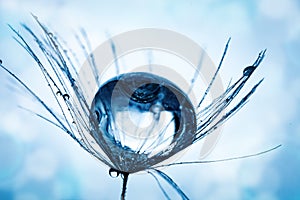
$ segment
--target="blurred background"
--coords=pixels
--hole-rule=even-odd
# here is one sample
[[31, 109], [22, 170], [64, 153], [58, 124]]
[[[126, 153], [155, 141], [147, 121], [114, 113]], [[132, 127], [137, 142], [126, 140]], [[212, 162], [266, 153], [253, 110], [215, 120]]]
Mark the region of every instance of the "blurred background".
[[[74, 34], [82, 27], [86, 29], [94, 49], [107, 39], [107, 32], [112, 35], [140, 28], [159, 28], [172, 30], [185, 35], [204, 47], [214, 63], [218, 64], [228, 37], [232, 40], [220, 74], [225, 86], [231, 78], [235, 79], [239, 77], [244, 67], [252, 64], [257, 57], [259, 51], [267, 48], [266, 57], [247, 87], [248, 89], [262, 78], [266, 78], [248, 104], [224, 125], [222, 135], [213, 151], [203, 160], [213, 160], [256, 153], [282, 144], [281, 148], [267, 154], [247, 159], [218, 163], [177, 166], [164, 169], [191, 199], [256, 199], [263, 200], [300, 199], [300, 152], [300, 114], [300, 74], [299, 56], [300, 48], [300, 2], [296, 0], [264, 0], [244, 1], [230, 0], [222, 1], [218, 0], [184, 1], [174, 0], [130, 1], [91, 1], [65, 0], [42, 1], [0, 0], [0, 58], [5, 66], [12, 70], [36, 91], [48, 97], [36, 64], [30, 57], [13, 39], [14, 35], [6, 24], [10, 24], [23, 34], [25, 32], [18, 23], [23, 22], [33, 27], [37, 27], [30, 13], [34, 13], [48, 26], [57, 32], [67, 41], [74, 52], [80, 53], [81, 49], [72, 43]], [[32, 200], [39, 199], [119, 199], [121, 191], [121, 178], [112, 179], [108, 174], [108, 168], [84, 151], [69, 136], [50, 124], [18, 108], [18, 104], [25, 107], [37, 103], [15, 87], [16, 83], [0, 69], [0, 199]], [[165, 199], [155, 181], [150, 175], [144, 173], [129, 177], [127, 199]], [[174, 191], [162, 181], [173, 200], [179, 198]], [[197, 160], [196, 154], [192, 160]]]

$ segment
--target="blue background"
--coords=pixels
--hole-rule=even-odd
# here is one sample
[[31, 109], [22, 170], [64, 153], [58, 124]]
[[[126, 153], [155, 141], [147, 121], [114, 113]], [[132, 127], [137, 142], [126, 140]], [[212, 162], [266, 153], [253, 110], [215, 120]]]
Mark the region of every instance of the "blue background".
[[[0, 0], [0, 57], [5, 65], [11, 69], [42, 95], [47, 95], [38, 73], [35, 63], [13, 39], [7, 23], [12, 25], [22, 32], [18, 22], [23, 22], [35, 26], [30, 11], [36, 15], [49, 26], [57, 31], [68, 41], [80, 27], [84, 27], [88, 33], [94, 48], [105, 40], [107, 31], [113, 35], [134, 29], [148, 27], [169, 29], [184, 34], [206, 48], [208, 54], [216, 64], [221, 57], [224, 45], [228, 38], [233, 37], [221, 74], [224, 84], [232, 78], [237, 78], [244, 67], [252, 63], [260, 50], [267, 48], [267, 55], [262, 65], [255, 75], [248, 89], [261, 78], [266, 78], [251, 100], [243, 109], [225, 124], [222, 135], [213, 151], [205, 160], [211, 160], [254, 153], [282, 144], [281, 148], [273, 152], [253, 158], [222, 163], [204, 164], [189, 166], [180, 166], [164, 169], [179, 185], [191, 199], [259, 199], [263, 200], [300, 199], [300, 174], [299, 170], [300, 162], [299, 148], [300, 144], [300, 103], [300, 68], [299, 63], [300, 41], [300, 2], [296, 0], [266, 0], [240, 1], [232, 0], [222, 1], [218, 0], [186, 1], [172, 0], [133, 1], [79, 1], [63, 0], [43, 1]], [[19, 109], [17, 105], [36, 107], [37, 103], [15, 87], [15, 83], [1, 70], [0, 78], [0, 199], [32, 200], [39, 199], [119, 199], [121, 188], [121, 178], [115, 179], [108, 176], [108, 168], [82, 150], [77, 144], [63, 132], [34, 116]], [[163, 195], [153, 179], [146, 173], [130, 177], [127, 195], [128, 199], [163, 199]], [[173, 198], [179, 197], [164, 183]], [[80, 52], [79, 48], [74, 46], [74, 52]]]

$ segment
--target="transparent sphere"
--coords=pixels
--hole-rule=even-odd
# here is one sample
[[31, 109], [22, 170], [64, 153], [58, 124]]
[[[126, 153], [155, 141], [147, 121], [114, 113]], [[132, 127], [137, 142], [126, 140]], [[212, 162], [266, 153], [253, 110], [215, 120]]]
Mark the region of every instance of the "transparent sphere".
[[93, 100], [91, 108], [92, 123], [95, 131], [92, 131], [92, 135], [102, 150], [114, 164], [117, 170], [130, 173], [144, 170], [152, 166], [165, 160], [190, 145], [193, 141], [196, 130], [196, 117], [194, 107], [186, 94], [173, 83], [166, 79], [153, 74], [142, 72], [134, 72], [120, 75], [109, 80], [100, 87]]

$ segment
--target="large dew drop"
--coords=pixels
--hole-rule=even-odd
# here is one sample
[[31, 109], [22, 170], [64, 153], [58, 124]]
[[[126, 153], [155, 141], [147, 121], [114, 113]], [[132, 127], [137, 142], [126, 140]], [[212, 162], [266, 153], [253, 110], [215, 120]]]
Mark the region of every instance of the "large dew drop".
[[141, 170], [165, 159], [173, 155], [192, 143], [196, 128], [196, 121], [194, 108], [188, 97], [173, 83], [168, 80], [150, 73], [138, 72], [121, 75], [109, 80], [100, 87], [94, 98], [91, 109], [91, 114], [94, 119], [96, 128], [92, 135], [103, 150], [111, 159], [114, 159], [114, 163], [118, 163], [117, 170], [128, 172], [128, 170]]

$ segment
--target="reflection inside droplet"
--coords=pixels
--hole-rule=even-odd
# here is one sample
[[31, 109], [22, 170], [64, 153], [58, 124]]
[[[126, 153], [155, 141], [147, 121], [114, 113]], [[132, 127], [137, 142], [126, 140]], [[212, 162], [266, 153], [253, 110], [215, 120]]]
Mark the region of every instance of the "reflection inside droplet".
[[[192, 104], [184, 92], [179, 89], [176, 85], [166, 79], [153, 74], [141, 72], [136, 72], [132, 73], [126, 73], [109, 80], [100, 87], [93, 101], [91, 109], [98, 128], [97, 134], [102, 134], [93, 136], [101, 147], [104, 140], [108, 139], [110, 144], [115, 145], [139, 154], [150, 154], [154, 151], [157, 152], [165, 150], [165, 153], [169, 152], [176, 144], [176, 139], [189, 121], [187, 120], [187, 116], [194, 120], [195, 115]], [[181, 105], [186, 103], [186, 107]], [[189, 112], [190, 116], [186, 113]]]

